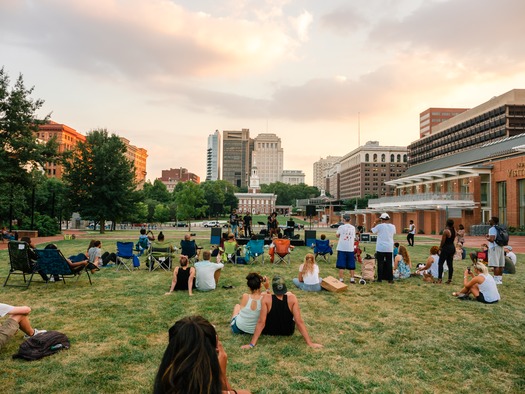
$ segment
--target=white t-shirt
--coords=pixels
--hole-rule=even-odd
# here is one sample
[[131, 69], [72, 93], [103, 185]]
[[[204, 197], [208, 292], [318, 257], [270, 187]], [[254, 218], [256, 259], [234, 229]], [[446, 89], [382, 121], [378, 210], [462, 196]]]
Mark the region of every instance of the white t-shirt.
[[396, 228], [393, 224], [389, 223], [380, 223], [370, 230], [375, 234], [377, 234], [376, 251], [379, 252], [389, 253], [393, 253], [394, 245], [394, 236], [396, 233]]
[[[319, 266], [316, 264], [314, 264], [314, 268], [313, 272], [305, 273], [302, 274], [303, 279], [303, 283], [307, 285], [314, 285], [319, 284]], [[302, 272], [304, 264], [301, 264], [299, 268], [299, 272]]]
[[14, 309], [14, 307], [10, 305], [6, 304], [0, 303], [0, 317], [2, 317], [4, 316]]
[[416, 228], [414, 224], [410, 224], [409, 227], [409, 232], [410, 234], [414, 234], [415, 235]]
[[225, 264], [219, 263], [213, 263], [209, 261], [200, 261], [194, 264], [196, 272], [196, 287], [198, 290], [205, 291], [214, 290], [216, 287], [214, 276], [215, 271], [223, 268]]
[[345, 223], [345, 224], [338, 227], [336, 234], [340, 235], [338, 238], [337, 251], [354, 252], [355, 233], [356, 235], [355, 227], [349, 223]]
[[516, 265], [517, 259], [517, 257], [515, 253], [511, 251], [509, 251], [506, 255], [506, 257], [509, 257], [511, 261], [512, 261], [514, 265]]

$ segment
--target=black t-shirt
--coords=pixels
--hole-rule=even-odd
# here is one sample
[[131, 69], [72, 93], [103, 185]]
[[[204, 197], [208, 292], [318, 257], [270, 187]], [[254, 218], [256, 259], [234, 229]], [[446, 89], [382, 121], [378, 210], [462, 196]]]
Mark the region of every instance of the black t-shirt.
[[238, 220], [238, 216], [239, 215], [231, 213], [233, 214], [230, 215], [230, 224], [237, 224]]
[[247, 226], [251, 224], [252, 220], [252, 219], [251, 215], [245, 215], [243, 219], [244, 221], [245, 226]]

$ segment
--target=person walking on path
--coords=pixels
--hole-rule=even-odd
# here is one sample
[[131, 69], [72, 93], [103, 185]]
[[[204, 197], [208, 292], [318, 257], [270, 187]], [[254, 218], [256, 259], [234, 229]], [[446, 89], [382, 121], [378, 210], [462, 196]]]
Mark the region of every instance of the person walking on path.
[[416, 231], [416, 227], [413, 220], [410, 220], [409, 223], [407, 238], [408, 247], [409, 246], [414, 246], [414, 239]]

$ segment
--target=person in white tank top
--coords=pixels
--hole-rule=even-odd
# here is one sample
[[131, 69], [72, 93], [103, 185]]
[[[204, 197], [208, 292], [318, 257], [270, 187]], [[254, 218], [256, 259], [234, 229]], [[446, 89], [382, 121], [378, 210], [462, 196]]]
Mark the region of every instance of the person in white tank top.
[[421, 267], [416, 270], [416, 274], [422, 275], [425, 282], [432, 282], [438, 278], [438, 274], [439, 248], [438, 246], [432, 246], [429, 251], [430, 255], [427, 259], [425, 266]]
[[488, 304], [497, 303], [500, 299], [500, 295], [498, 291], [496, 283], [493, 277], [488, 272], [488, 268], [482, 263], [476, 262], [478, 263], [473, 264], [473, 272], [471, 272], [469, 268], [464, 271], [464, 287], [458, 292], [454, 292], [452, 295], [460, 299], [468, 299], [470, 293], [475, 297], [477, 301]]

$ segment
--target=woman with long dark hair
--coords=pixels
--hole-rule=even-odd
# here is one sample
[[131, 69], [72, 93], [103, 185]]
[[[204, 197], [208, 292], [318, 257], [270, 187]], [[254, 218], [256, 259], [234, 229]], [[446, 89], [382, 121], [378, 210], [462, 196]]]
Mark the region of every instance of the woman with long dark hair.
[[227, 356], [214, 328], [207, 320], [200, 316], [190, 316], [177, 321], [169, 330], [169, 342], [162, 359], [154, 384], [154, 394], [162, 393], [179, 394], [193, 393], [204, 394], [250, 394], [245, 390], [232, 390], [226, 376]]
[[453, 269], [453, 260], [456, 249], [454, 242], [456, 237], [456, 232], [454, 228], [454, 222], [451, 218], [446, 221], [446, 226], [443, 232], [440, 246], [439, 250], [438, 273], [438, 279], [437, 283], [442, 283], [443, 269], [444, 264], [446, 260], [448, 268], [448, 279], [446, 283], [448, 284], [452, 283]]

